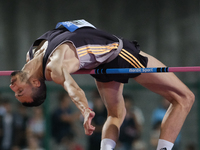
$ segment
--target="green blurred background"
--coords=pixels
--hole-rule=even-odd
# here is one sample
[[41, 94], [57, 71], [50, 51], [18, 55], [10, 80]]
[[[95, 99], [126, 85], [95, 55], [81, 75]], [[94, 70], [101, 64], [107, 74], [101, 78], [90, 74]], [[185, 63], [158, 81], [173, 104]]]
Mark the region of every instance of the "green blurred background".
[[[57, 22], [71, 20], [84, 19], [90, 22], [98, 28], [102, 29], [121, 37], [131, 40], [137, 40], [142, 50], [156, 57], [169, 67], [184, 66], [200, 66], [200, 11], [200, 0], [140, 0], [80, 0], [72, 0], [74, 1], [65, 0], [0, 0], [0, 70], [17, 70], [22, 68], [25, 63], [25, 59], [26, 53], [34, 40], [48, 30], [54, 28]], [[175, 73], [179, 78], [190, 87], [196, 96], [196, 101], [185, 123], [181, 132], [182, 137], [181, 142], [181, 150], [183, 150], [188, 143], [193, 142], [197, 144], [200, 142], [199, 138], [200, 134], [200, 123], [199, 119], [200, 115], [200, 102], [199, 98], [200, 90], [200, 73], [196, 72], [188, 72], [184, 73]], [[145, 119], [144, 129], [142, 138], [149, 146], [149, 135], [151, 128], [151, 114], [154, 108], [160, 104], [161, 97], [139, 86], [135, 82], [131, 81], [125, 88], [124, 92], [132, 95], [134, 99], [134, 103], [143, 111]], [[49, 132], [50, 128], [49, 115], [51, 111], [57, 103], [55, 96], [61, 88], [53, 83], [48, 83], [48, 101], [45, 102], [45, 114], [47, 119], [46, 149], [51, 149], [51, 137]], [[91, 91], [95, 88], [95, 84], [92, 78], [88, 75], [72, 75], [82, 89], [84, 89], [89, 100], [91, 99]], [[0, 77], [0, 93], [12, 99], [13, 105], [17, 103], [12, 92], [8, 87], [9, 83], [9, 77]], [[83, 134], [78, 140], [82, 138], [81, 143], [85, 146], [87, 143], [85, 136]], [[81, 125], [80, 127], [81, 132], [83, 132]]]

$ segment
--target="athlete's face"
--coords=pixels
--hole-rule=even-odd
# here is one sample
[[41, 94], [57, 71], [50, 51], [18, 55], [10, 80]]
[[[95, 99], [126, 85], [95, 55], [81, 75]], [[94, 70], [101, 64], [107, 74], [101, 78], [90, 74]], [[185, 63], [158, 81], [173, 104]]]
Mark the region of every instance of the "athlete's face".
[[32, 96], [31, 98], [32, 90], [32, 86], [28, 80], [27, 78], [27, 74], [21, 71], [17, 72], [12, 73], [11, 78], [10, 88], [15, 92], [15, 96], [17, 100], [18, 99], [21, 103], [27, 102], [25, 103], [29, 103], [33, 101]]

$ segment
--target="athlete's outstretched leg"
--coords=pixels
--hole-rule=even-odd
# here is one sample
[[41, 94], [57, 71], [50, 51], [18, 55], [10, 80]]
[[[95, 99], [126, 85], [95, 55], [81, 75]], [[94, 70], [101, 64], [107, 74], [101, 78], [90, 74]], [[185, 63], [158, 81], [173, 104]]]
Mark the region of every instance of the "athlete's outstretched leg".
[[[174, 74], [175, 73], [145, 73], [135, 78], [136, 81], [145, 87], [156, 93], [160, 94], [161, 95], [171, 102], [171, 104], [166, 113], [166, 114], [163, 119], [161, 126], [161, 130], [160, 139], [160, 143], [168, 144], [173, 143], [176, 139], [188, 114], [194, 102], [194, 94], [189, 90], [187, 86], [180, 81]], [[142, 55], [148, 57], [148, 63], [147, 67], [164, 67], [166, 66], [153, 57], [143, 52], [141, 52]], [[157, 150], [163, 149], [162, 148], [159, 144]]]
[[106, 121], [103, 127], [102, 131], [102, 135], [101, 150], [110, 150], [114, 149], [117, 140], [118, 140], [120, 128], [125, 116], [126, 112], [124, 101], [122, 94], [123, 89], [123, 85], [122, 83], [114, 82], [115, 81], [105, 83], [99, 82], [96, 81], [97, 86], [102, 99], [107, 109], [108, 116]]

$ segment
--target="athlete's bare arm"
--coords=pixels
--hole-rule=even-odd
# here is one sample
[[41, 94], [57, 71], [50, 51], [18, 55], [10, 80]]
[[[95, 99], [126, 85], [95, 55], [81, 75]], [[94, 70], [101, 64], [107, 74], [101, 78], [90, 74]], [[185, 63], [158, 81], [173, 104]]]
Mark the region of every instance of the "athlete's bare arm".
[[72, 45], [68, 43], [69, 44], [64, 44], [58, 47], [52, 55], [51, 57], [50, 55], [50, 60], [47, 65], [48, 79], [50, 79], [56, 83], [62, 85], [64, 88], [68, 93], [72, 100], [80, 110], [84, 117], [84, 123], [85, 133], [90, 136], [93, 132], [95, 128], [91, 125], [91, 121], [94, 116], [94, 112], [89, 109], [88, 103], [84, 92], [77, 84], [71, 76], [70, 73], [72, 73], [78, 70], [79, 68], [79, 61], [74, 50], [73, 49]]

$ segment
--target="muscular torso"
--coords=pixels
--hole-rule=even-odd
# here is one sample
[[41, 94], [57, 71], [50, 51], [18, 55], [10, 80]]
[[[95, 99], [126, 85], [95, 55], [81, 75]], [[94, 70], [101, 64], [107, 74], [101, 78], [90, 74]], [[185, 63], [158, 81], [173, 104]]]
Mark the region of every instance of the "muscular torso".
[[77, 55], [76, 50], [72, 43], [68, 42], [61, 45], [57, 48], [56, 49], [49, 58], [47, 62], [47, 65], [45, 71], [45, 76], [47, 80], [54, 80], [54, 82], [58, 83], [58, 84], [63, 82], [64, 79], [61, 77], [63, 76], [62, 69], [64, 65], [67, 69], [68, 73], [73, 73], [79, 70], [79, 64], [80, 66], [79, 60]]

